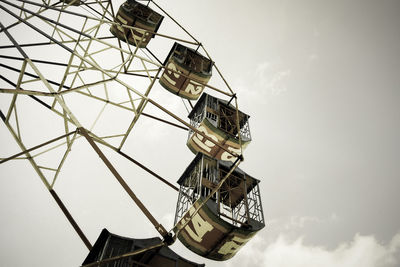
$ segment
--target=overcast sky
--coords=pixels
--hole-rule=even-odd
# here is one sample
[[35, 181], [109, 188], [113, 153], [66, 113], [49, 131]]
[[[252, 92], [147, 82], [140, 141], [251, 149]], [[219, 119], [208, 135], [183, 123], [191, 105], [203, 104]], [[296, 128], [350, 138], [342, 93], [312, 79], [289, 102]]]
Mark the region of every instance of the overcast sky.
[[[211, 266], [308, 266], [383, 267], [400, 266], [400, 214], [399, 210], [400, 166], [400, 0], [279, 1], [273, 0], [230, 1], [158, 0], [159, 4], [203, 43], [237, 95], [240, 109], [250, 115], [250, 124], [253, 140], [244, 153], [245, 160], [239, 167], [261, 181], [260, 187], [267, 226], [232, 259], [223, 263], [211, 261], [193, 254], [177, 241], [171, 248], [188, 259]], [[0, 165], [0, 266], [80, 266], [88, 252], [27, 161], [17, 160]], [[142, 238], [159, 236], [155, 230], [132, 202], [84, 139], [76, 142], [54, 187], [93, 244], [102, 228], [123, 236]], [[129, 138], [123, 150], [175, 184], [194, 156], [185, 145], [187, 132], [142, 117]], [[101, 148], [158, 220], [169, 230], [172, 226], [178, 194], [107, 148]], [[19, 111], [22, 117], [21, 129], [29, 147], [62, 134], [64, 122], [26, 97], [18, 97]], [[185, 120], [187, 113], [181, 101], [157, 84], [149, 95]], [[103, 104], [82, 99], [68, 103], [87, 129]], [[99, 122], [98, 130], [112, 130], [119, 125], [125, 130], [130, 121], [107, 106], [105, 120]], [[0, 158], [19, 152], [18, 147], [5, 126], [0, 124]], [[12, 33], [26, 43], [36, 39], [35, 34], [17, 26]], [[183, 35], [166, 20], [158, 32], [173, 35]], [[169, 49], [155, 39], [149, 44], [164, 58]], [[0, 107], [4, 114], [10, 102], [10, 95], [0, 94]], [[31, 49], [27, 55], [38, 57], [44, 56], [46, 51]], [[1, 22], [8, 26], [13, 20], [0, 11]], [[0, 38], [1, 45], [10, 43], [2, 32]], [[214, 76], [209, 84], [222, 84]], [[150, 113], [159, 111], [149, 106], [145, 109]], [[47, 70], [56, 80], [58, 74]], [[114, 1], [117, 8], [121, 1]]]

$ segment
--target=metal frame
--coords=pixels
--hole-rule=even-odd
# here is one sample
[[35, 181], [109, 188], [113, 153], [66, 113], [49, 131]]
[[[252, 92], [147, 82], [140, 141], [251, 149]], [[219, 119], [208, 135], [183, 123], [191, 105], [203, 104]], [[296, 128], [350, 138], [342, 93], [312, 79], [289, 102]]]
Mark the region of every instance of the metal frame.
[[[6, 88], [0, 87], [0, 94], [11, 94], [12, 98], [4, 114], [0, 109], [0, 117], [22, 151], [12, 156], [0, 158], [0, 164], [13, 160], [25, 159], [29, 161], [39, 177], [63, 212], [88, 249], [92, 246], [76, 222], [54, 190], [54, 186], [74, 143], [83, 136], [100, 156], [123, 187], [164, 238], [169, 245], [172, 240], [167, 240], [168, 232], [151, 214], [134, 194], [95, 143], [99, 143], [111, 149], [140, 167], [173, 189], [178, 189], [152, 170], [121, 151], [125, 143], [137, 122], [142, 115], [181, 129], [197, 133], [219, 146], [216, 142], [197, 130], [195, 126], [186, 122], [149, 97], [151, 91], [161, 71], [166, 68], [152, 50], [130, 46], [113, 37], [103, 35], [102, 28], [109, 28], [114, 22], [115, 11], [111, 0], [96, 0], [83, 2], [79, 9], [73, 8], [62, 1], [44, 0], [40, 3], [24, 0], [11, 1], [0, 0], [0, 11], [14, 18], [16, 22], [6, 25], [0, 24], [0, 34], [5, 34], [13, 45], [0, 45], [0, 57], [9, 63], [0, 65], [4, 75], [0, 75], [0, 80], [7, 84]], [[26, 148], [24, 135], [21, 131], [20, 123], [18, 99], [28, 96], [60, 118], [65, 131], [58, 137], [28, 149]], [[109, 105], [133, 115], [131, 121], [124, 132], [99, 137], [94, 129]], [[74, 114], [68, 102], [68, 95], [78, 94], [104, 104], [91, 125], [83, 125]], [[163, 38], [184, 43], [202, 48], [207, 57], [211, 59], [207, 49], [161, 7], [151, 0], [147, 4], [152, 4], [187, 34], [189, 38], [186, 40], [160, 33], [149, 32], [159, 38]], [[64, 148], [62, 158], [57, 167], [46, 165], [40, 166], [37, 162], [37, 157], [58, 148]], [[23, 27], [48, 41], [21, 43], [10, 33], [16, 27]], [[65, 61], [31, 57], [31, 48], [46, 47], [61, 52]], [[226, 90], [209, 85], [204, 85], [219, 94], [234, 98], [238, 117], [237, 100], [234, 93], [216, 65], [214, 67], [226, 86]], [[149, 103], [160, 109], [179, 123], [174, 123], [144, 112], [145, 107]], [[63, 69], [61, 79], [50, 77], [40, 70], [49, 66]], [[147, 85], [139, 89], [124, 81], [130, 77], [139, 77], [146, 81]], [[117, 54], [120, 59], [118, 64], [108, 65], [101, 58], [111, 52]], [[117, 87], [125, 94], [124, 99], [119, 101], [113, 99], [110, 92]], [[189, 191], [178, 193], [183, 204], [186, 197], [194, 193]], [[237, 158], [235, 168], [239, 165], [243, 155], [227, 151]], [[67, 25], [63, 23], [65, 16], [75, 19], [73, 25]], [[43, 169], [53, 171], [53, 177], [45, 177]], [[108, 140], [117, 140], [122, 139], [116, 147]], [[96, 77], [95, 81], [86, 78], [86, 73]], [[8, 54], [10, 49], [18, 52], [18, 56]], [[141, 30], [134, 27], [119, 25], [132, 30]], [[9, 77], [18, 74], [16, 81]], [[39, 149], [43, 149], [35, 154], [30, 153]]]

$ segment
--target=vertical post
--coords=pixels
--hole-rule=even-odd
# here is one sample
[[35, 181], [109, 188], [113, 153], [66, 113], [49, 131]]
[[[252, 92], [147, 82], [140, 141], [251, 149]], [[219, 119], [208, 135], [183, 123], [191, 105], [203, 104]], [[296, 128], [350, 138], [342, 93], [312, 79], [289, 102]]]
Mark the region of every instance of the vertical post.
[[260, 193], [259, 184], [257, 181], [257, 194], [256, 199], [257, 197], [257, 202], [259, 205], [258, 212], [259, 212], [261, 216], [259, 217], [261, 217], [260, 221], [263, 223], [265, 223], [264, 218], [262, 203]]
[[243, 193], [244, 195], [245, 207], [247, 218], [247, 223], [250, 223], [250, 219], [249, 206], [247, 195], [247, 179], [245, 174], [244, 177], [244, 188], [243, 186], [244, 191]]

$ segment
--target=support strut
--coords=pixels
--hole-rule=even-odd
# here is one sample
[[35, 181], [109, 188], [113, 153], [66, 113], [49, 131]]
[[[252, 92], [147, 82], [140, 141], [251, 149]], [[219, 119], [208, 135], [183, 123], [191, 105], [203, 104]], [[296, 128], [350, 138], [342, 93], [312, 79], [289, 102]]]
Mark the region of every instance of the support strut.
[[171, 238], [166, 230], [152, 215], [149, 211], [134, 193], [125, 181], [117, 171], [111, 163], [103, 153], [94, 141], [85, 128], [82, 127], [78, 128], [78, 133], [79, 133], [86, 138], [86, 139], [114, 176], [135, 203], [141, 210], [144, 214], [150, 221], [156, 229], [161, 235], [165, 240], [170, 240]]

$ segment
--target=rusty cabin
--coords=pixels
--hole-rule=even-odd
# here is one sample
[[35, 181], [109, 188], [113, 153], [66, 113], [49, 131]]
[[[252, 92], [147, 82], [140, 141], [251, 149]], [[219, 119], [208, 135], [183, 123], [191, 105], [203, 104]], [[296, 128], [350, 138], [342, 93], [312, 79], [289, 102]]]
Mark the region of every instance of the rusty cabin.
[[165, 69], [159, 80], [161, 85], [167, 90], [184, 98], [191, 100], [195, 100], [199, 98], [205, 86], [211, 78], [213, 62], [208, 58], [202, 55], [198, 51], [177, 43], [175, 43], [172, 48], [164, 63]]
[[[147, 6], [133, 0], [128, 0], [121, 5], [115, 18], [114, 17], [114, 21], [122, 25], [113, 24], [110, 29], [111, 33], [115, 36], [122, 41], [127, 42], [132, 45], [142, 48], [146, 47], [147, 45], [154, 36], [154, 34], [159, 28], [164, 17], [153, 10]], [[120, 25], [132, 26], [133, 28], [123, 27]]]
[[[194, 154], [200, 152], [220, 160], [228, 160], [232, 161], [236, 160], [236, 155], [241, 155], [241, 149], [243, 149], [251, 142], [251, 135], [248, 121], [250, 116], [238, 110], [238, 117], [236, 112], [236, 108], [227, 101], [215, 97], [207, 94], [204, 92], [188, 116], [190, 120], [191, 125], [203, 134], [202, 135], [190, 129], [188, 138], [187, 145]], [[210, 139], [206, 139], [203, 135], [207, 136]], [[217, 142], [219, 146], [215, 144]]]
[[[213, 260], [226, 260], [234, 256], [241, 247], [265, 226], [258, 181], [238, 168], [233, 171], [218, 190], [210, 198], [205, 204], [205, 200], [229, 172], [233, 165], [230, 161], [217, 160], [199, 152], [178, 181], [180, 188], [175, 217], [175, 225], [174, 230], [178, 238], [187, 248], [200, 255]], [[194, 213], [198, 208], [198, 214]]]
[[[103, 230], [82, 265], [83, 266], [104, 261], [103, 263], [95, 266], [112, 267], [118, 266], [125, 267], [148, 266], [179, 267], [204, 267], [205, 265], [192, 262], [180, 256], [175, 253], [165, 245], [158, 247], [153, 247], [158, 244], [159, 244], [163, 241], [157, 237], [145, 239], [137, 239], [120, 236], [111, 233], [106, 229]], [[141, 253], [127, 257], [120, 257], [126, 254], [131, 253], [137, 250], [151, 248]]]

